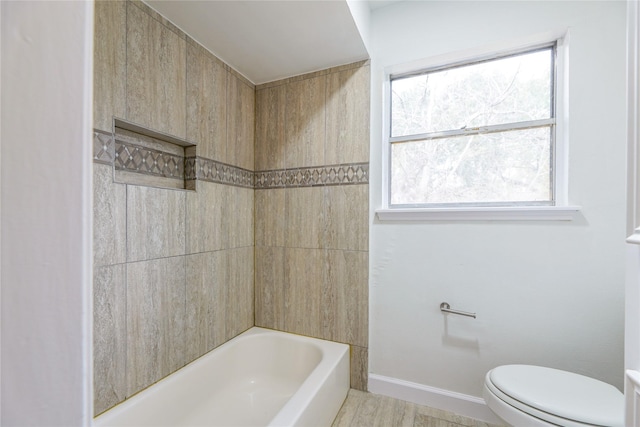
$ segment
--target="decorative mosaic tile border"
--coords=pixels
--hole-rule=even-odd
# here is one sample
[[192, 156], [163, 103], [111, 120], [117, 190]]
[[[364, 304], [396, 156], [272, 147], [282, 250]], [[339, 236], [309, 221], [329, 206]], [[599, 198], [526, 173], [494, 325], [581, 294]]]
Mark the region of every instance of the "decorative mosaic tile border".
[[116, 170], [122, 170], [167, 178], [185, 180], [185, 161], [184, 157], [138, 145], [116, 139], [115, 144], [115, 158], [114, 165]]
[[369, 184], [369, 162], [286, 169], [262, 171], [255, 172], [201, 157], [184, 157], [116, 139], [110, 134], [94, 130], [93, 146], [94, 150], [94, 162], [112, 165], [118, 170], [160, 177], [191, 181], [199, 180], [249, 188], [262, 189], [363, 184]]
[[369, 163], [357, 163], [288, 169], [264, 171], [255, 172], [254, 188], [259, 189], [297, 187], [309, 187], [335, 185], [367, 184], [369, 180]]
[[94, 155], [93, 160], [95, 162], [112, 165], [115, 157], [115, 143], [112, 134], [98, 131], [94, 131], [93, 146], [93, 151]]
[[199, 180], [211, 182], [220, 183], [248, 188], [254, 188], [254, 172], [244, 169], [201, 157], [188, 157], [185, 162], [185, 180]]

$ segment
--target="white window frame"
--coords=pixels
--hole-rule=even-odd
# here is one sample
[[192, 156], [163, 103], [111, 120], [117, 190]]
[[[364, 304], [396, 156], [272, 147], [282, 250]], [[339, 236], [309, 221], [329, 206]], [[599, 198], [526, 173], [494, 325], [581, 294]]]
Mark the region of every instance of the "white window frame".
[[[439, 56], [411, 63], [388, 67], [384, 70], [383, 89], [383, 132], [382, 155], [382, 206], [375, 211], [381, 221], [462, 220], [572, 220], [581, 207], [569, 205], [568, 192], [568, 62], [569, 34], [567, 30], [560, 33], [544, 34], [513, 42], [509, 42], [463, 52]], [[404, 75], [421, 70], [445, 67], [465, 62], [473, 62], [496, 58], [550, 45], [556, 43], [555, 138], [553, 188], [555, 204], [542, 206], [527, 205], [501, 206], [420, 207], [390, 207], [391, 139], [391, 82], [392, 76]]]

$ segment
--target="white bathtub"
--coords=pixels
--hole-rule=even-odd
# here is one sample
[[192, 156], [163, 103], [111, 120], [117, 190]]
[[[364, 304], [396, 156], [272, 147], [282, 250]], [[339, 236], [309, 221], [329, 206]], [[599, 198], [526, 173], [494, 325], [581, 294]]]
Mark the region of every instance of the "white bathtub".
[[191, 426], [330, 426], [345, 398], [349, 388], [349, 349], [348, 345], [254, 327], [94, 419], [94, 427]]

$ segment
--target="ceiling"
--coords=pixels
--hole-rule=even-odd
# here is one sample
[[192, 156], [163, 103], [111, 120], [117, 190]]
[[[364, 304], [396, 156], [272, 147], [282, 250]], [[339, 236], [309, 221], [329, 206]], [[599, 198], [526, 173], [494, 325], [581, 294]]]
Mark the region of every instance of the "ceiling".
[[[312, 0], [298, 1], [264, 0], [207, 1], [195, 0], [144, 0], [153, 8], [178, 26], [190, 36], [254, 83], [259, 84], [369, 58], [367, 50], [352, 16], [346, 0]], [[368, 5], [370, 9], [385, 6], [391, 1], [371, 1]]]

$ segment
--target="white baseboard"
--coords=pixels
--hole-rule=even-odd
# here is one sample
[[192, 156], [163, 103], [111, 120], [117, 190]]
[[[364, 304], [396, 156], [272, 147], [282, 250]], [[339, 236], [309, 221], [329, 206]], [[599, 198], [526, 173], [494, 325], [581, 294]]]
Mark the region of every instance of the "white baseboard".
[[478, 397], [463, 394], [407, 381], [370, 373], [368, 379], [368, 389], [370, 392], [391, 397], [409, 402], [427, 406], [452, 412], [461, 415], [494, 424], [500, 425], [504, 424], [488, 407], [483, 399]]

